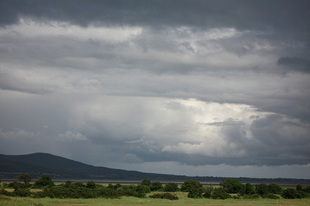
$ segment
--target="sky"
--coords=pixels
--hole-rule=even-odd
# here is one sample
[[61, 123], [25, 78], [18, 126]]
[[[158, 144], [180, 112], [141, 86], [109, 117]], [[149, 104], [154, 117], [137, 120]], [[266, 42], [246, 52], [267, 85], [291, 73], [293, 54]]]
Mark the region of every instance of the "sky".
[[111, 1], [81, 0], [12, 0], [0, 2], [0, 154], [15, 155], [45, 152], [96, 166], [156, 173], [201, 176], [284, 178], [310, 178], [310, 2], [306, 0], [262, 0], [258, 1], [238, 0], [142, 0], [115, 0]]

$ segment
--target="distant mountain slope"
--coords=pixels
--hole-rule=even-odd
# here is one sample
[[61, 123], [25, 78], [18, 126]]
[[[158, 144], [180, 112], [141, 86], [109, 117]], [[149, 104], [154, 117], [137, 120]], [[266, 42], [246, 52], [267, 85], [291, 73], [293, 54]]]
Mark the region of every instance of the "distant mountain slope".
[[166, 179], [175, 175], [163, 175], [159, 174], [145, 173], [134, 171], [129, 171], [118, 169], [114, 169], [103, 167], [97, 167], [61, 157], [49, 154], [43, 153], [33, 153], [35, 154], [21, 155], [4, 155], [0, 154], [0, 172], [1, 178], [16, 178], [16, 174], [23, 173], [21, 172], [31, 174], [35, 178], [39, 178], [41, 174], [49, 174], [51, 177], [59, 179], [70, 179], [74, 178], [89, 179], [114, 179], [139, 180], [145, 178], [160, 179]]
[[[33, 153], [35, 154], [19, 155], [4, 155], [0, 154], [0, 179], [15, 179], [21, 173], [26, 173], [31, 175], [34, 179], [38, 179], [43, 174], [48, 174], [53, 179], [74, 180], [72, 179], [87, 180], [93, 179], [96, 180], [115, 180], [136, 181], [140, 181], [145, 178], [150, 179], [153, 181], [180, 182], [190, 179], [194, 179], [201, 182], [218, 183], [227, 178], [223, 177], [213, 177], [207, 176], [199, 177], [197, 176], [193, 177], [177, 175], [171, 175], [150, 173], [146, 173], [135, 171], [130, 171], [118, 169], [114, 169], [103, 167], [97, 167], [61, 157], [50, 154], [42, 153]], [[310, 185], [310, 180], [306, 179], [298, 179], [278, 178], [274, 179], [266, 178], [235, 178], [244, 183], [274, 183], [292, 185], [300, 184], [303, 185]]]

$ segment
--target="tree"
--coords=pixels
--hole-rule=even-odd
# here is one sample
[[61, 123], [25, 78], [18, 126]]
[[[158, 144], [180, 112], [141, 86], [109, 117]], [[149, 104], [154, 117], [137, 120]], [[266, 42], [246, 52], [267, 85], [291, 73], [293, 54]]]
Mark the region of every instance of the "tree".
[[154, 191], [159, 190], [163, 188], [162, 183], [161, 183], [157, 181], [158, 182], [152, 182], [150, 186], [151, 191]]
[[259, 184], [255, 186], [256, 188], [256, 192], [260, 195], [262, 196], [268, 194], [268, 186], [266, 184], [262, 183], [260, 184]]
[[296, 187], [296, 189], [299, 193], [300, 190], [301, 192], [303, 188], [302, 187], [299, 183]]
[[17, 178], [18, 179], [24, 181], [25, 184], [29, 184], [32, 179], [33, 179], [32, 176], [28, 175], [30, 174], [21, 173]]
[[96, 187], [96, 185], [94, 181], [88, 181], [86, 185], [86, 189], [87, 188], [95, 189]]
[[241, 193], [239, 194], [243, 195], [245, 191], [245, 187], [242, 183], [235, 179], [226, 179], [224, 180], [220, 183], [220, 184], [227, 193]]
[[167, 183], [166, 185], [165, 183], [164, 190], [166, 192], [176, 192], [178, 189], [178, 185], [175, 183]]
[[54, 184], [50, 177], [47, 175], [41, 175], [40, 179], [39, 179], [35, 182], [34, 186], [41, 187], [47, 186], [51, 187], [55, 185]]
[[212, 199], [224, 199], [231, 198], [231, 196], [222, 188], [215, 188], [215, 189], [211, 196]]
[[250, 183], [246, 183], [245, 188], [245, 194], [247, 195], [251, 195], [255, 194], [255, 190], [252, 184]]
[[209, 186], [205, 186], [204, 188], [204, 192], [203, 197], [208, 198], [210, 198], [212, 193], [214, 190], [214, 189], [210, 184]]
[[148, 179], [143, 179], [141, 183], [141, 185], [151, 186], [149, 185], [151, 185], [151, 181]]
[[284, 190], [282, 194], [282, 197], [286, 199], [291, 199], [300, 198], [299, 194], [298, 194], [297, 190], [296, 190], [292, 188], [288, 188]]
[[72, 183], [71, 184], [71, 180], [70, 182], [69, 180], [65, 182], [64, 187], [69, 188]]
[[204, 192], [203, 185], [197, 181], [195, 180], [187, 180], [186, 182], [185, 180], [181, 187], [181, 191], [185, 192], [189, 192], [188, 195], [188, 197], [192, 198], [196, 198], [201, 197], [202, 193]]
[[268, 188], [268, 192], [272, 194], [280, 194], [284, 191], [283, 190], [279, 185], [275, 183], [272, 183], [267, 186]]

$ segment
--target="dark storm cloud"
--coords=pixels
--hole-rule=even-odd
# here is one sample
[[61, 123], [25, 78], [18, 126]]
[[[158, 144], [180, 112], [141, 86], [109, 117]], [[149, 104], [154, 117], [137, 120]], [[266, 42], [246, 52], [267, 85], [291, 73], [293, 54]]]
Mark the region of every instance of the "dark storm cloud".
[[242, 0], [222, 1], [206, 1], [200, 0], [188, 1], [184, 0], [174, 1], [170, 0], [164, 1], [156, 1], [152, 0], [138, 1], [134, 0], [130, 1], [123, 0], [107, 1], [63, 1], [59, 0], [49, 1], [42, 1], [38, 0], [30, 1], [13, 0], [11, 1], [2, 1], [0, 6], [1, 10], [1, 24], [5, 26], [14, 23], [18, 23], [18, 17], [26, 17], [35, 18], [39, 20], [49, 20], [62, 21], [83, 26], [88, 26], [89, 24], [100, 25], [104, 24], [109, 25], [114, 24], [122, 26], [124, 25], [139, 26], [160, 26], [164, 25], [169, 26], [194, 26], [211, 28], [214, 27], [235, 27], [239, 29], [257, 29], [268, 30], [272, 32], [275, 30], [290, 31], [295, 28], [301, 31], [305, 31], [309, 30], [308, 20], [310, 17], [308, 10], [310, 2], [306, 0], [295, 2], [289, 0], [281, 1], [246, 1]]
[[102, 165], [114, 163], [114, 168], [126, 164], [138, 164], [169, 161], [182, 164], [189, 168], [193, 165], [215, 165], [250, 166], [307, 165], [310, 161], [310, 125], [309, 39], [310, 24], [309, 1], [264, 1], [233, 0], [229, 1], [172, 0], [162, 1], [149, 0], [141, 1], [116, 0], [112, 1], [64, 1], [58, 0], [48, 1], [40, 0], [24, 1], [0, 1], [0, 116], [6, 118], [0, 118], [0, 150], [6, 153], [32, 153], [38, 149], [93, 164]]
[[310, 73], [310, 60], [301, 58], [293, 57], [280, 57], [277, 62], [278, 65], [286, 67], [285, 68], [285, 69], [287, 72], [294, 71], [306, 73]]

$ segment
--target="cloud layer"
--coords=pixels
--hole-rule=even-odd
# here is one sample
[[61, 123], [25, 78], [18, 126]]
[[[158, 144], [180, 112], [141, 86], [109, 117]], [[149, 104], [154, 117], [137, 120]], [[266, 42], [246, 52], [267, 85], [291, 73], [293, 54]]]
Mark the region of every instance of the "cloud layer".
[[[5, 154], [21, 154], [43, 151], [67, 157], [90, 164], [153, 172], [170, 173], [193, 175], [215, 175], [224, 168], [228, 171], [224, 176], [241, 176], [278, 177], [293, 177], [310, 178], [308, 167], [310, 160], [310, 110], [309, 73], [310, 65], [308, 1], [261, 1], [257, 2], [239, 1], [93, 1], [10, 1], [0, 3], [0, 117], [0, 150]], [[258, 167], [262, 175], [252, 172]], [[297, 168], [299, 172], [295, 174], [293, 168]], [[288, 172], [281, 172], [285, 167]]]

